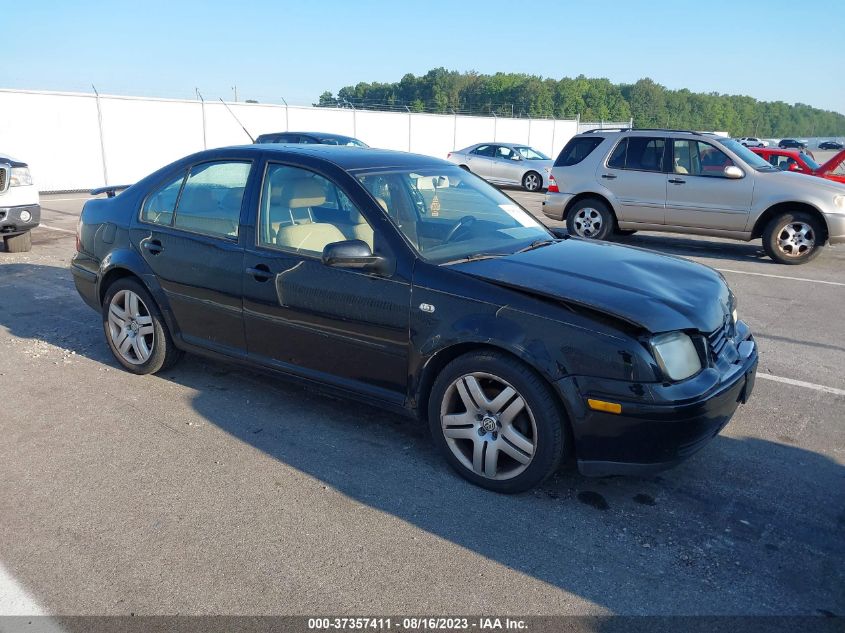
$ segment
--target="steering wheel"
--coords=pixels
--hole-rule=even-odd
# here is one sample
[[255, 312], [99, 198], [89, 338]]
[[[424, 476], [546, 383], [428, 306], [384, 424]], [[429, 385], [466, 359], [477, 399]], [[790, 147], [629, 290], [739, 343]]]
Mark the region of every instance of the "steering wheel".
[[460, 230], [468, 227], [475, 223], [476, 217], [468, 215], [461, 218], [453, 227], [449, 232], [445, 238], [444, 243], [448, 243], [452, 241]]

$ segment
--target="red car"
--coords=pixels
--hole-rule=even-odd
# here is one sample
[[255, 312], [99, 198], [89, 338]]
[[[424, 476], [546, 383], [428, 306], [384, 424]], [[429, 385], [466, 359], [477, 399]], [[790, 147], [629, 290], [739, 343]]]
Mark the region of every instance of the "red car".
[[748, 148], [753, 152], [759, 155], [775, 166], [785, 171], [794, 171], [800, 173], [804, 173], [840, 182], [845, 184], [845, 150], [840, 151], [832, 158], [821, 165], [815, 162], [814, 157], [808, 152], [792, 149], [766, 148]]

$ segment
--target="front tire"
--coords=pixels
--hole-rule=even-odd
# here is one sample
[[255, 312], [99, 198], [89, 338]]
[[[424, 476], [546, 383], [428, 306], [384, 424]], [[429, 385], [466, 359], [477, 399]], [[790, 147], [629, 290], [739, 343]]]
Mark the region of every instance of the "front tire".
[[32, 246], [31, 231], [27, 231], [17, 235], [4, 237], [4, 243], [6, 252], [11, 253], [21, 253], [31, 251]]
[[767, 224], [762, 237], [762, 242], [764, 250], [771, 259], [779, 263], [789, 265], [795, 265], [807, 263], [819, 255], [823, 245], [823, 230], [818, 219], [812, 215], [804, 212], [788, 212], [775, 217]]
[[589, 239], [606, 240], [612, 235], [616, 227], [615, 217], [603, 201], [593, 198], [579, 200], [569, 211], [566, 218], [567, 229], [570, 235]]
[[563, 419], [559, 404], [545, 381], [527, 366], [501, 353], [493, 351], [479, 351], [460, 356], [445, 367], [434, 383], [428, 405], [428, 418], [433, 440], [448, 462], [462, 477], [479, 486], [501, 493], [519, 493], [530, 489], [539, 484], [558, 468], [562, 458], [564, 443]]
[[181, 357], [181, 352], [176, 348], [158, 307], [147, 289], [138, 281], [132, 278], [120, 278], [107, 288], [102, 307], [102, 318], [105, 335], [113, 355], [126, 370], [139, 375], [153, 374], [171, 366]]
[[538, 172], [530, 171], [523, 176], [522, 185], [525, 190], [531, 192], [541, 191], [543, 182], [541, 175]]

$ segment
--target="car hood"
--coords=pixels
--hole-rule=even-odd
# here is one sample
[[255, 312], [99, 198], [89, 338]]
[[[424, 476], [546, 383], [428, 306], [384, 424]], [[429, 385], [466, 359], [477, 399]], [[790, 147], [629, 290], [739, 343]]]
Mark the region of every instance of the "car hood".
[[817, 173], [827, 173], [835, 170], [838, 165], [845, 159], [845, 149], [840, 151], [829, 160], [822, 164], [817, 171]]
[[694, 329], [706, 333], [721, 327], [729, 311], [730, 292], [722, 276], [708, 267], [675, 257], [658, 255], [642, 249], [572, 238], [547, 246], [502, 257], [453, 264], [454, 269], [499, 285], [603, 312], [656, 333], [677, 330]]

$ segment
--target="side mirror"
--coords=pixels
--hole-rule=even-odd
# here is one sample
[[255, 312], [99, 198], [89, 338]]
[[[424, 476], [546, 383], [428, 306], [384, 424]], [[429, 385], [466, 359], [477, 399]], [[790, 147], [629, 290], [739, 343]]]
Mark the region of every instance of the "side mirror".
[[788, 168], [789, 171], [798, 172], [803, 171], [800, 165], [796, 162], [797, 163], [791, 163]]
[[373, 254], [368, 244], [358, 239], [331, 243], [325, 246], [322, 255], [322, 261], [324, 265], [332, 267], [370, 271], [381, 274], [386, 274], [390, 272], [389, 261], [385, 257]]
[[745, 173], [738, 167], [734, 165], [729, 165], [724, 168], [724, 177], [731, 179], [740, 179], [744, 177]]

